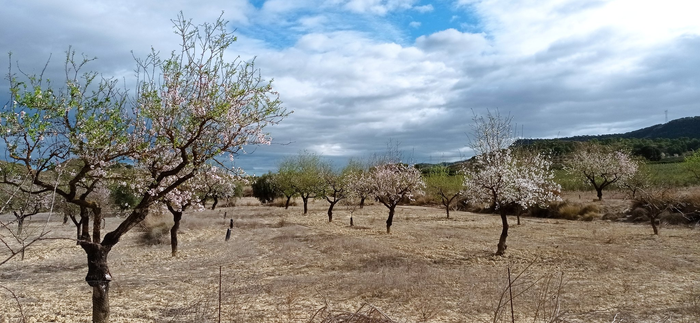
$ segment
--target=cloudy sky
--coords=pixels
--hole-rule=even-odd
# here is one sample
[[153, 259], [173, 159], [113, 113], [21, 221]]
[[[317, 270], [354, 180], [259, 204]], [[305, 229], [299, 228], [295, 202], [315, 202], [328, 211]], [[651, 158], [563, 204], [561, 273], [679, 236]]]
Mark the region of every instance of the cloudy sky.
[[[365, 158], [386, 150], [388, 141], [398, 142], [402, 151], [415, 162], [455, 161], [472, 155], [467, 145], [472, 113], [483, 114], [489, 109], [512, 115], [520, 134], [530, 138], [548, 138], [587, 134], [620, 133], [664, 122], [666, 109], [669, 120], [700, 114], [700, 2], [684, 0], [310, 0], [212, 0], [208, 1], [102, 0], [7, 0], [0, 12], [0, 53], [13, 52], [13, 58], [25, 72], [38, 72], [52, 53], [52, 66], [60, 72], [63, 53], [69, 47], [99, 59], [89, 67], [110, 76], [133, 78], [134, 56], [143, 57], [152, 47], [166, 54], [178, 44], [170, 21], [181, 11], [195, 23], [212, 22], [222, 13], [239, 40], [231, 49], [231, 57], [254, 58], [264, 77], [272, 78], [286, 109], [295, 111], [279, 125], [269, 129], [276, 143], [240, 155], [236, 165], [256, 174], [275, 168], [282, 158], [306, 150], [327, 156], [341, 165], [347, 157]], [[0, 104], [7, 102], [7, 80], [0, 81]], [[7, 71], [8, 59], [0, 59], [0, 70]]]

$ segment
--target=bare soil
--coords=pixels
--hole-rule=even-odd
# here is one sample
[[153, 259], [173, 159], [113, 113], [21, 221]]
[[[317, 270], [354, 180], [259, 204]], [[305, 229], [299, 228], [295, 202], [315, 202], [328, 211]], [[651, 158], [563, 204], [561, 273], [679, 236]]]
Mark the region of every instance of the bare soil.
[[[235, 207], [185, 214], [182, 226], [179, 257], [171, 258], [166, 235], [164, 244], [144, 245], [141, 228], [128, 233], [109, 255], [110, 270], [114, 278], [110, 292], [111, 322], [218, 322], [219, 272], [221, 268], [221, 322], [308, 322], [316, 310], [326, 306], [333, 311], [355, 311], [367, 302], [398, 322], [511, 322], [508, 287], [508, 268], [513, 281], [513, 315], [518, 322], [700, 322], [700, 229], [663, 225], [659, 236], [653, 236], [650, 225], [603, 221], [584, 222], [548, 219], [523, 218], [523, 225], [516, 225], [512, 217], [506, 256], [494, 256], [501, 228], [499, 216], [451, 211], [451, 219], [446, 219], [444, 210], [430, 207], [398, 207], [391, 234], [385, 234], [386, 207], [377, 204], [353, 211], [354, 227], [349, 227], [350, 209], [337, 206], [332, 224], [327, 221], [325, 201], [312, 202], [308, 216], [301, 215], [301, 205], [289, 208], [265, 207], [247, 199]], [[73, 242], [74, 226], [61, 224], [61, 217], [54, 215], [46, 224], [53, 236], [65, 239], [43, 241], [29, 249], [23, 262], [17, 258], [0, 267], [0, 284], [16, 293], [17, 299], [0, 287], [0, 322], [21, 322], [17, 300], [29, 322], [90, 322], [92, 289], [83, 281], [87, 270], [85, 253]], [[28, 232], [42, 229], [47, 219], [37, 215], [26, 228]], [[624, 208], [627, 201], [611, 198], [603, 208]], [[235, 227], [230, 241], [223, 241], [231, 216]], [[118, 226], [119, 218], [108, 218], [107, 229]], [[169, 218], [148, 218], [150, 226]], [[567, 198], [579, 200], [576, 194]]]

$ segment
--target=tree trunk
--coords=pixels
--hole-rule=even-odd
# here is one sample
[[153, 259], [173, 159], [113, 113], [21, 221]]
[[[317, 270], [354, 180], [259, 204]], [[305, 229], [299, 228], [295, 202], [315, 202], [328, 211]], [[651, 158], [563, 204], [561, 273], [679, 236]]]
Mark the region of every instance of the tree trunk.
[[109, 283], [98, 286], [94, 286], [93, 289], [92, 302], [93, 300], [93, 323], [109, 323], [109, 316], [110, 312], [109, 307], [109, 299], [108, 295], [109, 291]]
[[501, 215], [502, 225], [502, 232], [499, 240], [498, 247], [496, 254], [500, 256], [504, 254], [506, 249], [507, 249], [506, 241], [508, 234], [508, 223], [505, 209], [501, 205], [500, 217]]
[[178, 247], [178, 232], [183, 211], [172, 211], [174, 223], [170, 230], [171, 240], [171, 256], [174, 257], [177, 255]]
[[92, 238], [94, 243], [99, 243], [101, 239], [101, 228], [103, 216], [102, 216], [100, 207], [94, 207], [90, 209], [93, 211], [93, 234]]
[[290, 204], [290, 201], [292, 197], [292, 195], [291, 195], [287, 196], [287, 197], [285, 205], [285, 209], [289, 209], [288, 208]]
[[360, 201], [359, 209], [360, 208], [361, 210], [364, 206], [365, 202], [365, 197], [362, 197]]
[[658, 227], [656, 223], [656, 221], [657, 217], [651, 217], [650, 220], [653, 230], [654, 234], [657, 235], [658, 235]]
[[353, 218], [351, 215], [350, 221], [350, 225], [351, 227], [354, 226], [353, 219]]
[[88, 284], [93, 288], [93, 323], [107, 323], [109, 320], [109, 313], [110, 315], [108, 292], [109, 294], [109, 284], [112, 278], [108, 268], [107, 259], [108, 254], [112, 246], [105, 246], [100, 244], [87, 241], [81, 241], [80, 245], [86, 252], [88, 260], [88, 272], [85, 279]]
[[333, 214], [333, 209], [336, 202], [331, 202], [327, 213], [328, 214], [329, 222], [332, 222]]
[[81, 212], [80, 227], [81, 225], [79, 240], [81, 240], [90, 241], [89, 226], [89, 215], [87, 209], [85, 209], [81, 207]]
[[387, 234], [389, 234], [391, 233], [390, 228], [393, 222], [393, 218], [395, 210], [395, 205], [390, 207], [389, 208], [389, 215], [386, 221], [386, 224]]
[[597, 196], [597, 197], [599, 201], [602, 201], [602, 186], [601, 188], [596, 188]]
[[22, 233], [23, 229], [23, 223], [25, 218], [21, 216], [19, 217], [17, 217], [17, 234], [19, 237]]
[[215, 195], [213, 198], [214, 201], [212, 205], [211, 210], [215, 210], [216, 205], [217, 207], [218, 201], [218, 196]]
[[305, 197], [302, 197], [303, 203], [303, 214], [306, 215], [308, 211], [308, 197], [304, 198]]

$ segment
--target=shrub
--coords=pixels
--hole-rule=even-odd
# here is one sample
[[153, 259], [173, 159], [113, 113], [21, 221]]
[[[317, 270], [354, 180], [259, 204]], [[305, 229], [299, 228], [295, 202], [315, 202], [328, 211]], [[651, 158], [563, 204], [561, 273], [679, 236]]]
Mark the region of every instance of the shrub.
[[[281, 207], [285, 207], [286, 203], [286, 198], [276, 198], [271, 202], [267, 204], [268, 206]], [[289, 206], [295, 206], [297, 205], [296, 201], [292, 200], [290, 200]]]
[[139, 243], [146, 245], [156, 245], [169, 243], [170, 225], [165, 222], [165, 216], [159, 212], [153, 212], [143, 221], [139, 225], [141, 232], [138, 239]]
[[571, 220], [591, 221], [601, 217], [600, 208], [597, 204], [587, 204], [583, 205], [578, 203], [572, 203], [567, 201], [550, 204], [547, 208], [536, 207], [529, 210], [529, 214], [534, 217], [553, 218]]

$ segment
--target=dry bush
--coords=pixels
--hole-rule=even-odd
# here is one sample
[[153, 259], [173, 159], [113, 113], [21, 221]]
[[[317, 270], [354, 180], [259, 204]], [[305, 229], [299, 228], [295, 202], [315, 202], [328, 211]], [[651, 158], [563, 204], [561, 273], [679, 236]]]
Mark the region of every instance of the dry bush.
[[[285, 207], [286, 203], [286, 198], [277, 198], [273, 200], [273, 202], [267, 204], [268, 206], [277, 207]], [[289, 206], [297, 206], [297, 202], [293, 199], [291, 200], [290, 201]]]
[[673, 189], [658, 189], [649, 191], [644, 194], [640, 194], [632, 201], [631, 210], [629, 213], [628, 220], [634, 222], [648, 221], [652, 215], [659, 223], [677, 225], [686, 225], [696, 223], [700, 221], [700, 193], [696, 190], [688, 190], [680, 191]]
[[247, 185], [243, 187], [242, 197], [254, 197], [252, 186], [248, 185]]
[[165, 214], [158, 211], [153, 211], [138, 225], [141, 232], [138, 237], [138, 243], [145, 245], [156, 245], [169, 243], [170, 228], [172, 224], [167, 222]]
[[580, 214], [582, 209], [581, 205], [575, 204], [571, 204], [565, 203], [565, 204], [558, 208], [558, 216], [555, 217], [570, 220], [574, 220], [578, 219], [579, 215]]
[[571, 220], [590, 221], [601, 218], [601, 212], [599, 204], [587, 204], [573, 203], [569, 201], [564, 201], [562, 202], [556, 202], [551, 204], [546, 208], [540, 208], [536, 207], [530, 210], [529, 215], [536, 217], [550, 218]]
[[439, 200], [435, 197], [430, 195], [423, 194], [421, 195], [415, 196], [413, 200], [406, 199], [402, 201], [402, 204], [414, 205], [417, 206], [426, 206], [441, 205], [441, 201]]
[[308, 322], [313, 323], [392, 323], [397, 322], [393, 320], [379, 309], [370, 304], [364, 304], [355, 312], [335, 312], [331, 310], [328, 305], [327, 305], [316, 311]]
[[[563, 318], [564, 312], [561, 305], [563, 292], [565, 285], [563, 272], [549, 273], [541, 275], [533, 274], [530, 270], [534, 262], [528, 265], [519, 273], [511, 275], [510, 269], [509, 269], [506, 283], [502, 290], [493, 315], [493, 323], [501, 322], [522, 321], [527, 321], [548, 323], [565, 322]], [[514, 310], [518, 307], [518, 311]]]

